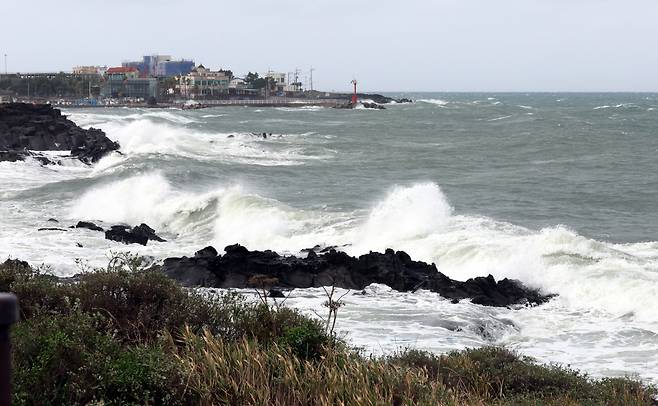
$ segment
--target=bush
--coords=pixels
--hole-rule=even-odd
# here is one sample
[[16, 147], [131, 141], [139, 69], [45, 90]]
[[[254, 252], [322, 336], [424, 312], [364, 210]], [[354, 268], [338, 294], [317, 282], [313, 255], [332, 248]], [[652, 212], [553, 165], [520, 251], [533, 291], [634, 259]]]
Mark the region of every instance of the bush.
[[186, 324], [194, 331], [199, 332], [206, 328], [217, 334], [228, 336], [235, 335], [235, 325], [239, 315], [247, 305], [239, 295], [227, 293], [208, 298], [181, 287], [173, 280], [160, 273], [157, 269], [142, 269], [137, 258], [128, 255], [121, 258], [115, 257], [107, 268], [77, 275], [73, 278], [62, 280], [47, 274], [44, 269], [34, 269], [20, 261], [7, 261], [0, 265], [0, 288], [18, 295], [22, 319], [27, 319], [40, 315], [52, 314], [69, 315], [75, 308], [85, 313], [103, 315], [104, 324], [96, 326], [101, 330], [110, 332], [126, 342], [142, 343], [157, 339], [164, 330], [177, 332]]
[[68, 315], [39, 316], [18, 324], [13, 332], [13, 404], [86, 404], [96, 401], [102, 401], [108, 404], [174, 404], [183, 402], [183, 381], [174, 358], [159, 345], [145, 346], [123, 346], [113, 337], [98, 331], [98, 326], [105, 324], [102, 318], [76, 311]]
[[331, 347], [334, 344], [332, 339], [326, 335], [324, 330], [321, 325], [313, 320], [303, 319], [299, 323], [284, 327], [282, 335], [277, 342], [280, 346], [289, 348], [293, 354], [304, 359], [319, 359], [327, 347]]
[[506, 404], [534, 404], [538, 403], [547, 404], [553, 402], [557, 404], [652, 404], [652, 397], [656, 394], [655, 389], [643, 387], [640, 383], [626, 379], [614, 379], [592, 380], [578, 372], [556, 365], [538, 365], [530, 358], [522, 356], [503, 348], [495, 347], [486, 347], [453, 352], [446, 355], [437, 355], [422, 351], [408, 350], [387, 358], [392, 365], [424, 369], [432, 379], [436, 379], [446, 386], [461, 388], [466, 392], [488, 399], [495, 399]]

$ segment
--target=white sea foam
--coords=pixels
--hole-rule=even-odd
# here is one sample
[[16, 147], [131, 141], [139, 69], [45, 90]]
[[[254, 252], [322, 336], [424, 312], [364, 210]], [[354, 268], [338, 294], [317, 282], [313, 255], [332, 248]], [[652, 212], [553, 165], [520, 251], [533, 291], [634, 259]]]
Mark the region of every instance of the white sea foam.
[[613, 106], [609, 105], [605, 105], [594, 107], [593, 110], [610, 109], [610, 108], [621, 109], [633, 109], [638, 108], [638, 105], [637, 105], [633, 103], [622, 103]]
[[307, 106], [293, 107], [280, 107], [274, 108], [278, 111], [291, 112], [302, 112], [306, 111], [313, 112], [320, 111], [326, 109], [326, 107], [317, 105], [305, 105]]
[[146, 119], [127, 122], [110, 122], [101, 126], [109, 138], [119, 142], [121, 146], [121, 151], [129, 155], [151, 155], [158, 154], [188, 157], [203, 160], [217, 160], [222, 159], [234, 162], [267, 166], [290, 165], [301, 165], [305, 159], [323, 159], [327, 156], [308, 156], [301, 153], [297, 145], [282, 145], [287, 148], [271, 149], [261, 137], [243, 133], [204, 133], [178, 126], [172, 126], [161, 123], [157, 123]]
[[400, 246], [411, 241], [422, 240], [431, 234], [443, 231], [449, 223], [452, 209], [437, 185], [432, 183], [423, 183], [407, 187], [394, 187], [385, 198], [374, 207], [365, 222], [356, 233], [351, 250], [359, 252], [366, 252], [371, 249], [382, 251], [387, 248]]
[[462, 279], [490, 273], [499, 278], [508, 277], [519, 279], [548, 293], [558, 293], [565, 306], [583, 311], [605, 312], [612, 317], [624, 317], [658, 323], [658, 304], [653, 299], [658, 293], [658, 248], [655, 243], [622, 245], [605, 243], [585, 238], [566, 228], [558, 226], [535, 232], [506, 223], [489, 219], [451, 214], [452, 210], [438, 186], [430, 183], [396, 188], [382, 201], [376, 204], [368, 216], [345, 223], [346, 227], [336, 227], [336, 216], [332, 217], [334, 228], [325, 229], [326, 220], [314, 221], [309, 213], [296, 211], [259, 198], [232, 197], [220, 204], [220, 216], [225, 215], [216, 228], [223, 234], [222, 241], [229, 242], [232, 234], [248, 246], [264, 247], [273, 241], [279, 249], [286, 246], [293, 251], [302, 246], [328, 242], [326, 238], [333, 238], [333, 243], [348, 244], [347, 252], [360, 255], [370, 250], [382, 250], [388, 247], [405, 250], [415, 258], [437, 263], [443, 272], [455, 278]]
[[[239, 188], [224, 189], [207, 197], [200, 196], [180, 198], [204, 202], [191, 204], [191, 211], [206, 207], [209, 198], [216, 199], [216, 211], [212, 213], [214, 224], [214, 241], [220, 248], [231, 243], [240, 242], [253, 249], [271, 248], [292, 253], [316, 244], [347, 244], [347, 252], [354, 255], [390, 247], [407, 251], [414, 258], [437, 263], [441, 271], [459, 280], [490, 273], [498, 278], [509, 277], [519, 279], [548, 293], [559, 293], [562, 304], [574, 310], [603, 312], [613, 317], [622, 317], [658, 323], [658, 304], [653, 299], [658, 293], [658, 243], [612, 244], [589, 239], [561, 226], [535, 231], [490, 219], [452, 214], [452, 209], [437, 185], [426, 183], [403, 187], [396, 187], [365, 216], [352, 213], [311, 212], [292, 208], [282, 203]], [[180, 214], [180, 199], [174, 198], [172, 203], [161, 203], [171, 199], [171, 191], [164, 183], [159, 174], [111, 187], [112, 191], [97, 190], [97, 196], [122, 195], [142, 181], [154, 191], [144, 200], [123, 208], [115, 203], [94, 209], [115, 221], [146, 220], [165, 227], [172, 225]], [[80, 204], [84, 207], [90, 204], [84, 197]]]
[[505, 115], [507, 116], [503, 116], [487, 120], [489, 122], [499, 121], [502, 120], [513, 117], [513, 115]]
[[449, 104], [449, 102], [444, 100], [438, 99], [419, 99], [418, 102], [421, 102], [436, 105], [441, 106], [445, 106]]
[[84, 193], [71, 208], [69, 217], [73, 219], [98, 220], [108, 223], [122, 223], [133, 225], [144, 222], [160, 230], [164, 229], [172, 233], [200, 232], [198, 225], [212, 221], [210, 217], [214, 211], [206, 209], [214, 206], [223, 192], [221, 188], [210, 192], [199, 194], [181, 192], [174, 189], [166, 178], [160, 172], [153, 172], [93, 187]]

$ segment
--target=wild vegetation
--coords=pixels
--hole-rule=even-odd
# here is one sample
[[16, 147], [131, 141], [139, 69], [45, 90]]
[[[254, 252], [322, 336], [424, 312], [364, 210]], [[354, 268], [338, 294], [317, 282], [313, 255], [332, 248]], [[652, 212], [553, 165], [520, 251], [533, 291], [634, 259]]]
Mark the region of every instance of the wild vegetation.
[[[107, 268], [84, 273], [65, 281], [48, 275], [47, 269], [34, 268], [21, 261], [10, 260], [0, 265], [0, 289], [13, 292], [19, 297], [22, 321], [13, 328], [13, 404], [173, 404], [310, 405], [503, 404], [655, 404], [656, 390], [637, 381], [622, 378], [594, 380], [577, 372], [557, 366], [543, 366], [503, 348], [480, 348], [440, 355], [410, 349], [381, 359], [365, 356], [335, 337], [324, 321], [309, 318], [284, 306], [273, 306], [271, 301], [251, 302], [231, 293], [209, 295], [182, 288], [153, 268], [146, 269], [140, 257], [121, 255], [112, 259]], [[332, 309], [331, 324], [336, 314]]]

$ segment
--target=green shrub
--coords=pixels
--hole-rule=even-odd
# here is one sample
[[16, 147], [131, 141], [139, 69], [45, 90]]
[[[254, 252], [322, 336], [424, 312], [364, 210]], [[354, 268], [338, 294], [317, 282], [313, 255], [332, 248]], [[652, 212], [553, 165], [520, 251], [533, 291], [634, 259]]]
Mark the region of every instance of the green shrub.
[[12, 338], [14, 371], [13, 380], [13, 398], [15, 404], [86, 404], [93, 401], [102, 401], [108, 404], [174, 404], [183, 401], [183, 382], [173, 357], [159, 345], [143, 346], [123, 346], [113, 337], [98, 331], [98, 325], [104, 325], [102, 318], [76, 311], [69, 315], [39, 316], [20, 323], [14, 329]]
[[485, 347], [452, 352], [443, 356], [416, 350], [408, 350], [388, 358], [388, 362], [394, 365], [424, 369], [432, 379], [439, 380], [448, 387], [455, 387], [484, 398], [490, 398], [506, 404], [554, 404], [567, 404], [571, 402], [578, 404], [652, 404], [652, 397], [656, 394], [655, 389], [645, 387], [641, 383], [625, 379], [613, 379], [593, 380], [576, 371], [556, 365], [538, 365], [530, 358], [522, 356], [503, 348], [495, 347]]
[[247, 306], [240, 296], [228, 293], [207, 297], [183, 288], [174, 281], [154, 269], [143, 269], [134, 266], [134, 256], [120, 261], [114, 259], [108, 268], [81, 274], [67, 280], [61, 280], [45, 273], [43, 269], [34, 269], [19, 261], [7, 261], [0, 265], [0, 288], [18, 295], [22, 319], [27, 319], [40, 315], [71, 314], [74, 308], [86, 313], [104, 315], [105, 325], [98, 325], [98, 329], [110, 332], [126, 342], [139, 343], [157, 339], [164, 329], [174, 333], [187, 324], [193, 331], [200, 332], [205, 328], [223, 336], [235, 336], [236, 323], [243, 308]]
[[288, 326], [284, 329], [283, 334], [278, 341], [279, 345], [289, 348], [296, 356], [306, 359], [319, 359], [326, 347], [333, 344], [332, 340], [326, 335], [323, 327], [318, 323], [313, 320], [306, 319], [296, 325]]

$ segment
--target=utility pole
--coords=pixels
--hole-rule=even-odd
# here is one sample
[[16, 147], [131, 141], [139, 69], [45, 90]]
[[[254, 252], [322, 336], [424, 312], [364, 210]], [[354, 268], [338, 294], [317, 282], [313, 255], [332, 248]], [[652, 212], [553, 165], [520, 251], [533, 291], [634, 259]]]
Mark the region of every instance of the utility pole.
[[313, 71], [315, 70], [312, 66], [310, 69], [310, 82], [309, 86], [311, 91], [313, 91], [314, 90], [313, 85]]
[[269, 76], [266, 75], [265, 80], [266, 78], [265, 95], [265, 100], [269, 99], [268, 98], [269, 90]]

